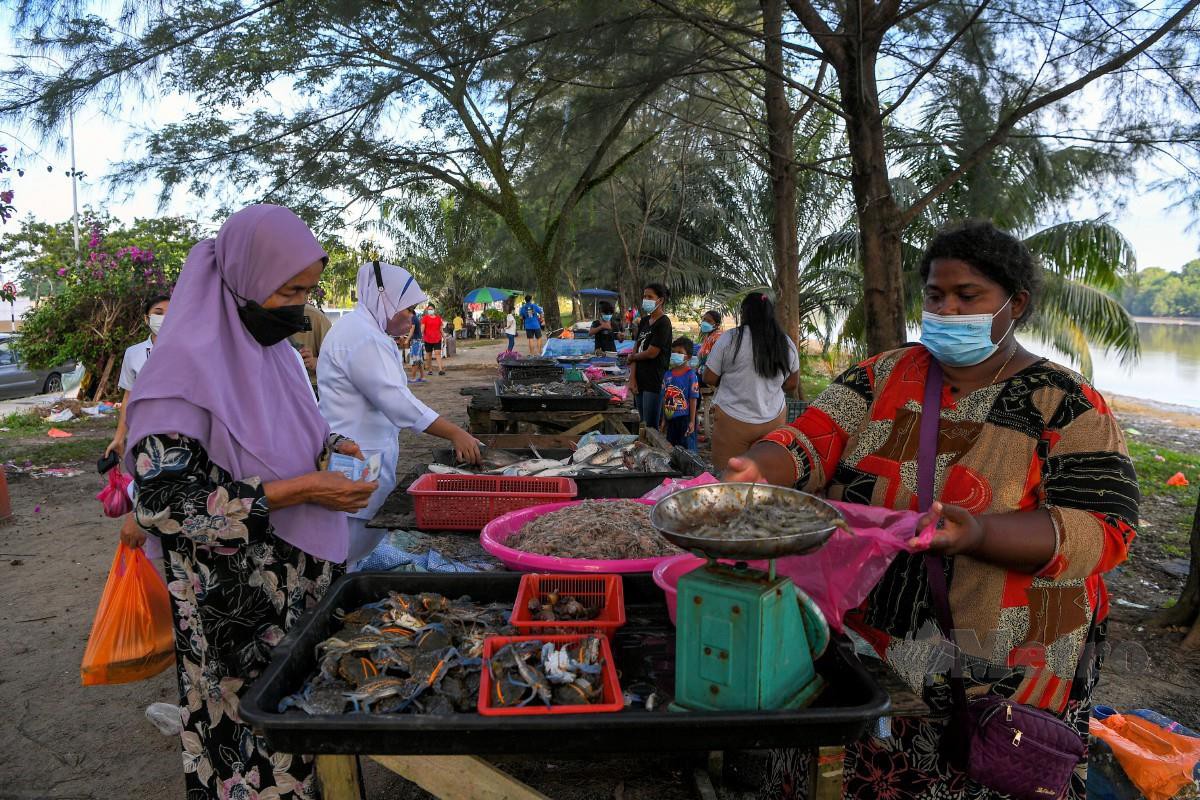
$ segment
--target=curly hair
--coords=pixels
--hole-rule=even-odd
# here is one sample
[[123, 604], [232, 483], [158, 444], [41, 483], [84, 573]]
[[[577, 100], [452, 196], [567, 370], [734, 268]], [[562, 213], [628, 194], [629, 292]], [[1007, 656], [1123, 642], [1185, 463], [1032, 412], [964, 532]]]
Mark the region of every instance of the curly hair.
[[947, 226], [938, 231], [924, 253], [918, 270], [923, 281], [928, 279], [932, 261], [939, 259], [956, 259], [967, 263], [1012, 294], [1022, 291], [1029, 292], [1029, 302], [1017, 323], [1022, 325], [1032, 317], [1041, 294], [1043, 279], [1042, 266], [1023, 242], [987, 220], [971, 219]]

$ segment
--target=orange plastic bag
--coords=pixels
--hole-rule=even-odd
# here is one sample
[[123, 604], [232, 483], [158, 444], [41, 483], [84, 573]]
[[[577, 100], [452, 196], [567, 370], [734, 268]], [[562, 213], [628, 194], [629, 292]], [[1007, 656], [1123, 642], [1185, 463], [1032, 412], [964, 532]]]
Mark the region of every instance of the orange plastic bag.
[[170, 666], [175, 661], [173, 625], [167, 588], [163, 580], [141, 549], [131, 549], [120, 543], [103, 591], [80, 668], [82, 685], [119, 684], [152, 677]]
[[1178, 472], [1166, 480], [1166, 486], [1177, 487], [1185, 487], [1189, 485], [1189, 481], [1183, 472]]
[[1090, 721], [1089, 732], [1109, 745], [1126, 775], [1148, 800], [1170, 800], [1185, 787], [1193, 785], [1192, 775], [1200, 756], [1200, 739], [1168, 731], [1147, 720], [1133, 714], [1113, 714], [1102, 719], [1093, 716]]

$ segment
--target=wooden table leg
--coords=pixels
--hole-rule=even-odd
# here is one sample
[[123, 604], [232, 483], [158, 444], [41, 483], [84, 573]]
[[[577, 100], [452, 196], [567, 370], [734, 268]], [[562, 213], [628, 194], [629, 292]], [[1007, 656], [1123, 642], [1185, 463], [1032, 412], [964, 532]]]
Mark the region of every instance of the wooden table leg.
[[379, 764], [421, 787], [442, 800], [551, 800], [546, 796], [485, 761], [475, 756], [382, 756], [369, 756]]
[[362, 800], [362, 790], [359, 779], [357, 755], [317, 755], [315, 763], [316, 777], [324, 800]]
[[603, 424], [606, 416], [602, 413], [597, 413], [587, 418], [565, 431], [563, 435], [573, 436], [581, 434], [590, 430], [598, 425]]

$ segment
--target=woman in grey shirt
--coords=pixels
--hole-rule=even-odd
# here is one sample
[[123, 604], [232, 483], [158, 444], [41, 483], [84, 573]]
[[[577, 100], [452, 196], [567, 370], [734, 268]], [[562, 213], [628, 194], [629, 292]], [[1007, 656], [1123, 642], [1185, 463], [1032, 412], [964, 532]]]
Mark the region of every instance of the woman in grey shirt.
[[796, 346], [778, 325], [772, 301], [762, 292], [751, 292], [741, 303], [741, 324], [722, 335], [713, 347], [707, 359], [703, 380], [718, 389], [713, 397], [712, 464], [718, 470], [724, 469], [729, 458], [741, 454], [753, 443], [774, 429], [786, 423], [786, 394], [795, 390], [799, 379], [799, 360]]

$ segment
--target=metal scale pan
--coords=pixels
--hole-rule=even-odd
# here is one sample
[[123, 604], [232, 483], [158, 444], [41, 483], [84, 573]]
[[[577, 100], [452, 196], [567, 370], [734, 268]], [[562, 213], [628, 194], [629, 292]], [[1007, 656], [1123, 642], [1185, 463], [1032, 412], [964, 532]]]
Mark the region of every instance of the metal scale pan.
[[[651, 523], [662, 536], [683, 549], [709, 557], [745, 559], [771, 559], [788, 555], [803, 555], [817, 550], [831, 537], [836, 529], [845, 525], [842, 515], [836, 508], [821, 498], [795, 489], [759, 483], [720, 483], [689, 488], [673, 493], [656, 504], [651, 513]], [[727, 523], [748, 507], [761, 501], [794, 510], [798, 517], [814, 519], [814, 524], [796, 533], [782, 536], [733, 539], [695, 535], [694, 531], [708, 523]]]

